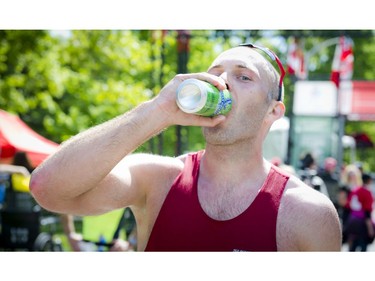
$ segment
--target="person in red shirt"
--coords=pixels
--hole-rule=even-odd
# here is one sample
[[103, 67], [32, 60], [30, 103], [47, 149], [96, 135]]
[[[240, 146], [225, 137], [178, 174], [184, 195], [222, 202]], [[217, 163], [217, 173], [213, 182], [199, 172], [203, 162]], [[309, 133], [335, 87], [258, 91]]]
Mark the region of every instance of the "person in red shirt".
[[355, 188], [350, 192], [347, 204], [347, 208], [348, 208], [350, 212], [349, 217], [344, 230], [346, 232], [348, 245], [349, 245], [349, 251], [355, 251], [358, 247], [362, 251], [367, 251], [368, 244], [372, 242], [374, 238], [374, 228], [373, 223], [371, 218], [371, 214], [373, 209], [373, 197], [371, 192], [369, 188], [372, 180], [371, 176], [367, 174], [363, 174], [362, 177], [363, 184]]

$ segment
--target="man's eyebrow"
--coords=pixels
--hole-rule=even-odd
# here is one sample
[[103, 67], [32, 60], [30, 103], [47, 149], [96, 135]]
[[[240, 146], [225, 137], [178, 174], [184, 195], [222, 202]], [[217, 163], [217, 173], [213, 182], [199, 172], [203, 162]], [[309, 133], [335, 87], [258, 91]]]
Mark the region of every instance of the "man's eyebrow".
[[208, 69], [208, 71], [211, 70], [216, 69], [220, 69], [224, 67], [221, 65], [212, 65], [214, 66], [210, 66]]
[[[235, 68], [246, 69], [251, 71], [253, 70], [244, 64], [238, 64], [234, 66]], [[223, 68], [223, 65], [217, 64], [219, 65], [214, 65], [209, 68], [208, 70], [221, 69]]]
[[248, 69], [251, 70], [249, 67], [244, 64], [239, 64], [235, 65], [235, 67], [240, 68]]

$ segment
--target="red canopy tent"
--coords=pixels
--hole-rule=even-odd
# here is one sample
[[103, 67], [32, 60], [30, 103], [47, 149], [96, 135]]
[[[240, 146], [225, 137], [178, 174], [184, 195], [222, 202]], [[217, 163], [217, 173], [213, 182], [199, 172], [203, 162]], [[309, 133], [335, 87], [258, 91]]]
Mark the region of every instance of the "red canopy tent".
[[59, 145], [56, 143], [49, 140], [38, 134], [29, 127], [17, 116], [6, 112], [7, 111], [0, 110], [0, 158], [9, 158], [13, 156], [16, 151], [25, 151], [30, 161], [32, 166], [35, 167], [39, 165], [45, 158], [56, 151]]

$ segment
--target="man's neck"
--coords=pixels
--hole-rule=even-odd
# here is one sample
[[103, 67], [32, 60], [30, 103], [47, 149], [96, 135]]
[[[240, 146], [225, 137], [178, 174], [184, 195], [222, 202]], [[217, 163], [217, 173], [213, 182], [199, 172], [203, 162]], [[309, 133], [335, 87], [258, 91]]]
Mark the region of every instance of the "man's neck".
[[199, 201], [203, 209], [209, 217], [218, 220], [226, 220], [236, 217], [247, 209], [255, 198], [267, 177], [270, 168], [263, 159], [261, 155], [256, 154], [255, 151], [262, 151], [248, 147], [241, 150], [239, 146], [216, 146], [208, 145], [201, 159], [198, 183], [198, 193]]
[[251, 180], [259, 180], [259, 178], [265, 178], [268, 173], [269, 169], [265, 163], [261, 152], [262, 150], [245, 143], [239, 143], [239, 144], [227, 146], [219, 146], [207, 144], [205, 152], [202, 158], [201, 167], [201, 172], [206, 177], [214, 181], [218, 181], [223, 182], [224, 179], [227, 183], [229, 177], [231, 182], [241, 182]]

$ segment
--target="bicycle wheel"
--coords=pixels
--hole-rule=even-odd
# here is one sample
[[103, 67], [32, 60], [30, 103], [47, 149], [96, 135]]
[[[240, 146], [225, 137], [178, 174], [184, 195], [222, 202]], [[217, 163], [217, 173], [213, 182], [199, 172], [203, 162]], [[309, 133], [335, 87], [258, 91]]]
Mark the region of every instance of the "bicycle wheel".
[[61, 242], [57, 241], [54, 241], [53, 237], [50, 234], [46, 233], [40, 233], [34, 243], [34, 247], [33, 250], [36, 251], [44, 251], [48, 252], [59, 251], [63, 251], [62, 247]]

